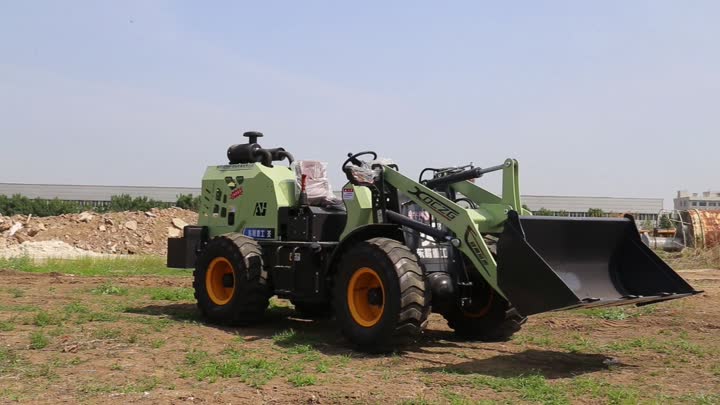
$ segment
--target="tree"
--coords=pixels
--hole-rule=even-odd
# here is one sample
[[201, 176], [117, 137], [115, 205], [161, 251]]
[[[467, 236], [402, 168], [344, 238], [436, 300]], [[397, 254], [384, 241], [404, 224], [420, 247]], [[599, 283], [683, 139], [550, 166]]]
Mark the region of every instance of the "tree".
[[192, 194], [181, 194], [177, 197], [176, 206], [183, 209], [192, 210], [197, 212], [199, 210], [200, 200], [201, 197], [199, 195], [194, 197]]
[[588, 211], [587, 216], [590, 217], [604, 217], [606, 216], [603, 210], [598, 208], [590, 208]]
[[659, 227], [662, 229], [673, 229], [674, 227], [673, 223], [672, 222], [667, 214], [664, 214], [660, 216], [659, 221]]
[[555, 213], [543, 207], [533, 213], [536, 215], [541, 216], [553, 216], [554, 214]]

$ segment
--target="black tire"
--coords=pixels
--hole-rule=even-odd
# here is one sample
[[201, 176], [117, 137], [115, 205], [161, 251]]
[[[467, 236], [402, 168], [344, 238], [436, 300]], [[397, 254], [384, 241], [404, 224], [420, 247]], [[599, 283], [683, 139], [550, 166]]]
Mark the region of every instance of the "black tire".
[[[209, 242], [197, 261], [193, 285], [198, 306], [205, 318], [212, 323], [235, 325], [243, 325], [261, 320], [269, 303], [270, 291], [267, 282], [267, 275], [263, 268], [262, 253], [259, 245], [252, 239], [235, 233], [216, 237]], [[226, 278], [231, 278], [232, 289], [221, 289], [208, 284], [208, 280], [214, 280], [215, 272], [221, 270], [227, 271]], [[228, 271], [226, 263], [232, 266]]]
[[472, 304], [467, 308], [460, 308], [459, 304], [442, 314], [458, 337], [464, 340], [476, 340], [492, 342], [507, 341], [515, 333], [520, 330], [526, 319], [518, 314], [503, 297], [498, 294], [481, 276], [474, 274], [471, 276], [473, 283], [473, 289]]
[[[426, 325], [430, 309], [430, 294], [425, 275], [418, 258], [413, 252], [400, 242], [385, 238], [374, 238], [367, 241], [359, 242], [344, 253], [340, 260], [333, 288], [333, 305], [343, 335], [362, 350], [373, 352], [385, 352], [421, 333]], [[372, 320], [362, 316], [358, 310], [352, 310], [360, 300], [378, 308], [371, 308], [375, 313], [376, 318]], [[380, 287], [364, 289], [358, 288], [349, 294], [348, 286], [361, 284], [360, 278], [369, 278], [380, 282]], [[381, 301], [381, 305], [376, 304]]]
[[306, 318], [312, 319], [317, 318], [322, 318], [329, 317], [332, 313], [332, 309], [330, 303], [328, 302], [319, 303], [313, 302], [291, 301], [295, 308], [295, 310], [301, 317]]

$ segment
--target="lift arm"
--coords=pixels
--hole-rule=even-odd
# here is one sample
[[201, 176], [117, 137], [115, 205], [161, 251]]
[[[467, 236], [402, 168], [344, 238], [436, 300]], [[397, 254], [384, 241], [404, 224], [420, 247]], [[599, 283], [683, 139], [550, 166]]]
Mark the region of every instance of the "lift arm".
[[[509, 211], [522, 211], [519, 193], [517, 161], [508, 158], [503, 164], [485, 169], [476, 168], [462, 173], [473, 172], [460, 176], [449, 175], [445, 182], [456, 191], [476, 204], [478, 208], [464, 208], [428, 187], [401, 174], [391, 167], [383, 166], [382, 180], [395, 188], [421, 207], [429, 212], [451, 232], [446, 237], [468, 257], [484, 279], [499, 293], [505, 297], [498, 284], [497, 264], [493, 255], [482, 237], [482, 233], [498, 233], [502, 232]], [[503, 196], [498, 196], [471, 183], [467, 179], [481, 176], [487, 172], [503, 170]], [[396, 222], [408, 222], [398, 220], [397, 213], [389, 211], [388, 220]], [[440, 236], [436, 231], [427, 234], [436, 237]]]

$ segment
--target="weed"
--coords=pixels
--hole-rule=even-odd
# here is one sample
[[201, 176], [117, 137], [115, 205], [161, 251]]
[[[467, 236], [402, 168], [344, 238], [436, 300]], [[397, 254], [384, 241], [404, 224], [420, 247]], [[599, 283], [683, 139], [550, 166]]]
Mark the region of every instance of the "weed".
[[120, 330], [108, 328], [100, 328], [102, 329], [98, 329], [93, 332], [93, 336], [98, 339], [102, 339], [107, 340], [117, 339], [121, 334]]
[[45, 348], [49, 343], [49, 338], [45, 334], [40, 331], [33, 331], [30, 336], [30, 349], [36, 350]]
[[25, 294], [26, 293], [22, 290], [18, 288], [9, 288], [8, 291], [12, 296], [14, 298], [20, 298], [24, 296]]
[[84, 276], [119, 276], [142, 275], [186, 276], [190, 273], [166, 268], [165, 258], [160, 256], [137, 256], [135, 257], [107, 258], [82, 258], [70, 260], [64, 259], [50, 259], [40, 262], [34, 261], [28, 257], [12, 258], [8, 259], [0, 258], [0, 268], [36, 273], [47, 273], [54, 272]]
[[55, 314], [51, 314], [45, 311], [40, 311], [36, 313], [33, 324], [37, 326], [42, 327], [50, 325], [60, 325], [62, 322], [60, 318]]
[[74, 303], [67, 304], [64, 308], [64, 313], [68, 314], [89, 313], [90, 311], [86, 306], [78, 302], [72, 302]]
[[166, 341], [167, 340], [161, 339], [156, 339], [158, 340], [153, 340], [151, 343], [151, 347], [154, 349], [158, 349], [165, 345]]
[[166, 288], [158, 287], [156, 288], [152, 288], [142, 289], [149, 295], [152, 300], [182, 301], [194, 301], [194, 290], [191, 288]]
[[107, 282], [102, 284], [96, 288], [91, 290], [92, 293], [102, 295], [128, 295], [128, 289], [121, 287], [115, 285], [110, 282]]
[[472, 382], [477, 386], [484, 386], [492, 389], [498, 392], [511, 391], [517, 392], [523, 400], [553, 404], [568, 404], [569, 400], [561, 387], [549, 384], [545, 378], [540, 374], [531, 375], [505, 378], [488, 376], [482, 375], [473, 377]]
[[293, 386], [298, 387], [316, 385], [316, 377], [312, 375], [304, 374], [294, 374], [288, 378], [288, 382], [290, 382]]
[[316, 367], [316, 371], [320, 373], [326, 373], [329, 371], [329, 367], [326, 363], [321, 361]]
[[8, 321], [0, 321], [0, 332], [6, 332], [11, 331], [15, 329], [15, 325], [12, 322]]
[[115, 364], [111, 365], [110, 369], [116, 371], [122, 370], [122, 367], [117, 363], [113, 363]]

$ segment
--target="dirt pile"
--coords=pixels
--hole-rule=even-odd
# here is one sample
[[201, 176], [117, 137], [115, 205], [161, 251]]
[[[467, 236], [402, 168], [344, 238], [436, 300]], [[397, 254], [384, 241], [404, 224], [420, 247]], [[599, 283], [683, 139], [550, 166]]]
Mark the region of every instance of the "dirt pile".
[[18, 215], [11, 217], [0, 217], [0, 251], [10, 249], [22, 249], [17, 245], [25, 245], [30, 242], [61, 241], [75, 248], [98, 253], [113, 254], [165, 254], [167, 249], [166, 238], [181, 236], [183, 226], [197, 222], [197, 213], [177, 208], [155, 209], [145, 212], [122, 212], [101, 214], [93, 212], [88, 212], [41, 218]]

